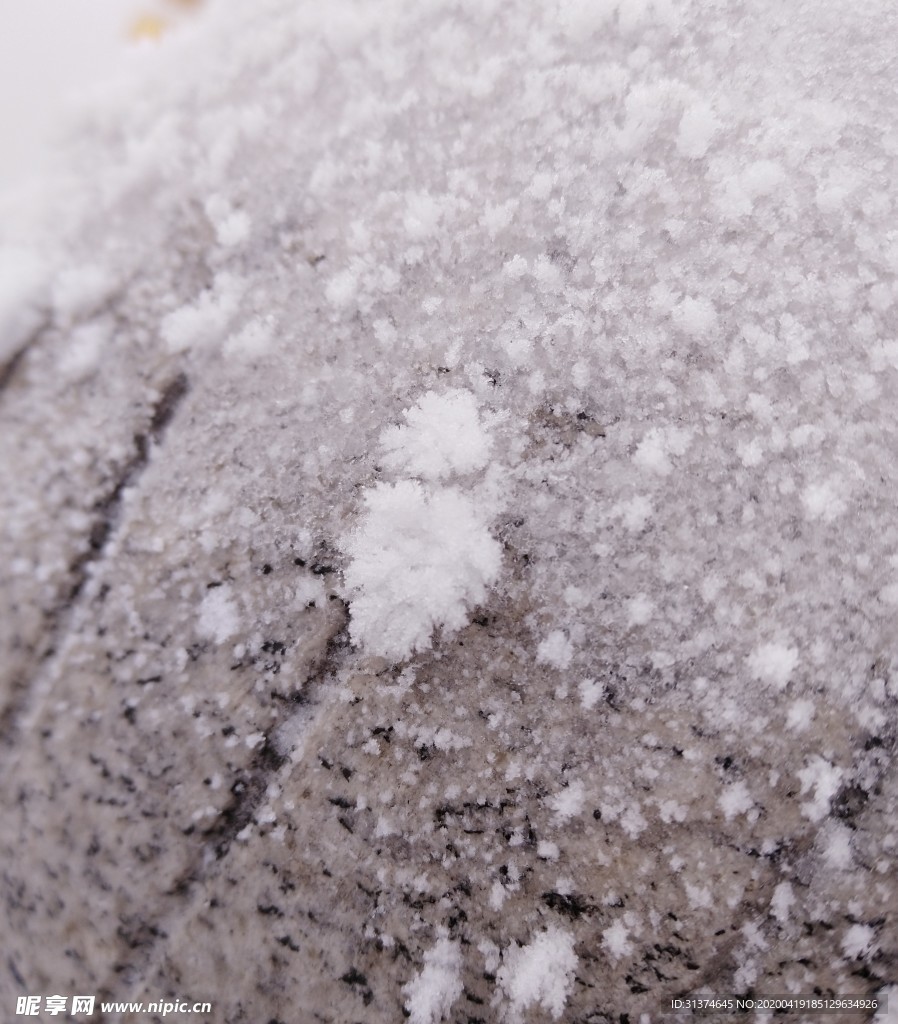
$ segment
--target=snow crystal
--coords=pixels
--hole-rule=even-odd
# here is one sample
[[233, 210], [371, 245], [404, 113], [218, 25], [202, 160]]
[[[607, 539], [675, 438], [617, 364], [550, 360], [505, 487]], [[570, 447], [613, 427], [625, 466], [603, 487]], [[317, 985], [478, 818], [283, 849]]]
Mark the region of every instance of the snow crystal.
[[437, 625], [454, 632], [465, 624], [468, 609], [483, 599], [488, 585], [497, 577], [501, 559], [501, 547], [490, 534], [484, 511], [472, 497], [455, 488], [445, 487], [429, 493], [418, 481], [401, 481], [395, 484], [378, 483], [364, 494], [365, 513], [360, 527], [345, 539], [343, 546], [351, 560], [344, 577], [352, 598], [351, 636], [372, 653], [399, 660], [414, 651], [430, 648], [432, 631]]
[[790, 913], [790, 908], [795, 904], [795, 897], [793, 889], [789, 882], [785, 881], [777, 885], [775, 889], [772, 897], [770, 906], [772, 915], [782, 924], [788, 921]]
[[437, 1024], [449, 1014], [452, 1006], [463, 990], [461, 974], [462, 962], [460, 944], [442, 936], [430, 950], [424, 954], [424, 965], [420, 973], [403, 987], [406, 998], [405, 1007], [409, 1014], [410, 1024]]
[[441, 479], [453, 473], [464, 474], [485, 467], [489, 457], [492, 442], [480, 416], [476, 397], [467, 390], [453, 389], [440, 394], [430, 391], [423, 395], [414, 406], [404, 412], [405, 424], [389, 428], [380, 436], [385, 455], [383, 461], [388, 468], [431, 481]]
[[747, 661], [752, 678], [782, 690], [789, 681], [798, 663], [798, 651], [793, 647], [774, 642], [759, 645]]
[[581, 705], [584, 710], [592, 710], [604, 695], [605, 690], [603, 684], [590, 679], [583, 679], [579, 684], [578, 688], [580, 696]]
[[639, 594], [629, 600], [626, 606], [628, 624], [632, 626], [642, 626], [647, 624], [651, 620], [654, 610], [654, 603], [644, 594]]
[[96, 369], [102, 352], [110, 338], [111, 332], [110, 325], [103, 321], [92, 321], [75, 328], [70, 334], [67, 347], [59, 363], [59, 370], [63, 375], [75, 380], [80, 380]]
[[222, 643], [239, 631], [240, 620], [236, 604], [230, 586], [223, 585], [207, 591], [200, 605], [198, 627], [200, 634], [213, 640], [217, 643]]
[[553, 630], [539, 645], [537, 651], [537, 661], [560, 670], [566, 669], [570, 664], [573, 658], [574, 650], [572, 643], [563, 630]]
[[225, 356], [247, 359], [257, 358], [266, 352], [271, 346], [274, 335], [273, 327], [268, 323], [255, 317], [247, 323], [235, 334], [228, 337], [224, 344], [223, 349]]
[[633, 943], [630, 941], [628, 928], [622, 920], [618, 920], [602, 932], [602, 943], [608, 955], [614, 959], [619, 959], [630, 955], [634, 949]]
[[801, 698], [791, 703], [786, 718], [786, 727], [797, 732], [802, 732], [808, 729], [814, 717], [815, 711], [815, 707], [812, 700], [805, 698]]
[[181, 353], [194, 346], [204, 345], [220, 340], [237, 310], [242, 291], [242, 283], [230, 273], [220, 273], [216, 278], [213, 288], [202, 293], [195, 300], [166, 315], [160, 326], [160, 334], [172, 353]]
[[686, 881], [684, 885], [690, 907], [697, 909], [705, 909], [711, 907], [713, 902], [713, 897], [711, 889], [706, 886], [694, 885]]
[[813, 790], [813, 799], [800, 805], [803, 815], [814, 821], [820, 821], [829, 813], [831, 801], [839, 790], [844, 773], [841, 769], [819, 756], [814, 756], [806, 767], [798, 772], [802, 795]]
[[546, 801], [549, 807], [560, 821], [565, 821], [581, 813], [585, 802], [585, 790], [582, 782], [573, 782]]
[[631, 532], [637, 533], [642, 531], [651, 517], [653, 509], [650, 499], [643, 495], [639, 495], [617, 507], [622, 516], [625, 528]]
[[785, 177], [785, 173], [780, 165], [770, 160], [761, 160], [751, 163], [741, 174], [741, 185], [746, 194], [752, 199], [767, 195], [775, 191]]
[[862, 924], [854, 924], [848, 928], [842, 937], [841, 944], [843, 952], [849, 958], [854, 959], [865, 956], [874, 950], [876, 934], [872, 927]]
[[579, 960], [574, 950], [574, 936], [558, 927], [551, 927], [523, 947], [511, 947], [504, 952], [502, 964], [497, 973], [497, 983], [508, 1001], [504, 1009], [504, 1018], [513, 1024], [523, 1019], [524, 1011], [533, 1006], [541, 1007], [556, 1020], [560, 1019], [573, 986], [573, 977]]
[[695, 337], [708, 337], [717, 329], [717, 315], [713, 306], [710, 302], [704, 299], [698, 299], [687, 296], [672, 311], [672, 319], [675, 325], [685, 333]]
[[825, 522], [831, 522], [840, 516], [846, 511], [847, 505], [844, 494], [844, 487], [841, 481], [836, 477], [831, 478], [809, 484], [803, 491], [801, 497], [808, 518], [812, 520], [819, 519]]
[[559, 848], [556, 844], [547, 840], [540, 840], [537, 846], [537, 856], [542, 859], [552, 861], [558, 860], [559, 855]]
[[214, 226], [219, 244], [226, 248], [238, 245], [246, 241], [249, 236], [251, 228], [251, 221], [246, 211], [234, 210], [226, 199], [220, 195], [216, 194], [208, 198], [204, 204], [205, 212]]
[[651, 428], [638, 445], [633, 456], [634, 461], [640, 468], [661, 476], [667, 476], [672, 472], [673, 466], [671, 459], [672, 455], [678, 456], [684, 454], [689, 444], [690, 436], [688, 431], [677, 428]]
[[410, 237], [416, 240], [424, 239], [433, 235], [436, 231], [441, 219], [442, 213], [440, 206], [429, 194], [409, 194], [406, 199], [406, 207], [403, 217], [403, 224]]
[[361, 524], [342, 544], [351, 561], [344, 576], [352, 599], [351, 637], [370, 652], [399, 660], [430, 645], [432, 632], [438, 625], [450, 633], [464, 626], [468, 609], [482, 600], [498, 573], [502, 548], [489, 532], [489, 519], [497, 501], [497, 476], [483, 473], [473, 491], [439, 482], [486, 468], [491, 448], [489, 431], [481, 417], [474, 394], [459, 388], [441, 393], [427, 392], [404, 414], [405, 424], [386, 428], [380, 437], [385, 471], [420, 478], [378, 483], [364, 491], [365, 516]]
[[353, 270], [343, 269], [332, 277], [325, 288], [325, 295], [329, 302], [339, 308], [348, 307], [356, 297], [359, 286], [357, 274]]
[[725, 816], [728, 821], [740, 814], [746, 814], [754, 807], [754, 802], [744, 782], [738, 781], [725, 788], [718, 802]]
[[816, 846], [820, 851], [824, 861], [829, 868], [839, 871], [848, 870], [853, 863], [852, 840], [852, 832], [843, 825], [835, 821], [827, 821], [819, 834]]

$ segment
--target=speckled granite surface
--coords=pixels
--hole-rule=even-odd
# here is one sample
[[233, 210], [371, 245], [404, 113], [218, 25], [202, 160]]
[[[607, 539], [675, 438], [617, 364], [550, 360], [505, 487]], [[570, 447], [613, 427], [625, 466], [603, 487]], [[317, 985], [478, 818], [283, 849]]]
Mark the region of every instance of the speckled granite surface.
[[[160, 56], [153, 88], [109, 97], [71, 143], [72, 184], [48, 201], [49, 226], [3, 239], [10, 286], [0, 294], [0, 515], [0, 806], [1, 1006], [5, 1020], [24, 993], [95, 994], [99, 1000], [208, 999], [213, 1022], [619, 1022], [680, 1021], [669, 1001], [689, 995], [877, 995], [896, 982], [896, 711], [895, 246], [891, 230], [898, 135], [889, 77], [896, 15], [884, 4], [849, 13], [823, 1], [784, 11], [772, 4], [481, 5], [318, 9], [280, 1], [210, 16], [208, 34]], [[97, 1010], [95, 1021], [155, 1020], [159, 1015]]]

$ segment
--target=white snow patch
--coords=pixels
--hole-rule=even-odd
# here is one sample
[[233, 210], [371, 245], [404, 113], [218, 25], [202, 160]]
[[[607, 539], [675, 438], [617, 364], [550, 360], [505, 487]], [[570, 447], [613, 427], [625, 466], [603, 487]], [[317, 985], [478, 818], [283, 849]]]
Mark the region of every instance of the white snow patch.
[[452, 632], [465, 625], [468, 608], [484, 599], [488, 585], [497, 577], [501, 559], [501, 545], [490, 535], [485, 513], [475, 498], [449, 486], [431, 492], [415, 481], [401, 481], [395, 484], [378, 483], [364, 493], [365, 513], [361, 526], [344, 540], [343, 546], [351, 560], [344, 577], [352, 597], [351, 636], [372, 653], [398, 660], [430, 646], [432, 630], [439, 625]]
[[829, 868], [840, 871], [850, 869], [853, 863], [852, 840], [852, 834], [849, 829], [835, 821], [830, 821], [825, 823], [818, 836], [816, 846], [820, 850], [823, 859]]
[[860, 924], [855, 924], [848, 928], [842, 938], [841, 945], [844, 955], [852, 959], [862, 957], [872, 952], [875, 946], [875, 931], [871, 926]]
[[349, 269], [344, 269], [334, 275], [329, 281], [325, 288], [325, 296], [332, 305], [338, 308], [344, 308], [349, 306], [357, 295], [359, 283], [356, 273]]
[[638, 594], [627, 602], [626, 606], [627, 620], [629, 626], [642, 626], [646, 624], [651, 620], [655, 607], [653, 603], [646, 594]]
[[652, 428], [647, 432], [634, 453], [633, 460], [642, 469], [663, 476], [669, 475], [673, 468], [671, 457], [684, 454], [689, 445], [691, 438], [690, 432], [681, 428]]
[[781, 923], [786, 923], [789, 918], [791, 908], [795, 902], [795, 897], [793, 889], [791, 885], [788, 881], [784, 881], [776, 886], [770, 904], [772, 915]]
[[556, 1020], [560, 1019], [573, 986], [573, 976], [579, 960], [574, 951], [574, 936], [555, 926], [536, 936], [527, 946], [509, 948], [504, 952], [502, 965], [497, 974], [497, 983], [508, 1001], [503, 1016], [512, 1024], [522, 1020], [524, 1011], [533, 1006], [541, 1007]]
[[101, 353], [110, 339], [110, 331], [109, 324], [101, 320], [88, 322], [72, 330], [66, 348], [61, 357], [59, 364], [60, 373], [74, 380], [81, 380], [97, 368]]
[[801, 805], [802, 814], [813, 821], [820, 821], [829, 813], [831, 800], [839, 790], [844, 773], [841, 769], [819, 756], [815, 756], [806, 767], [798, 772], [802, 794], [813, 790], [813, 798]]
[[692, 159], [705, 157], [711, 141], [719, 129], [719, 123], [710, 104], [699, 99], [685, 110], [680, 120], [676, 143], [678, 150], [682, 156]]
[[634, 946], [629, 937], [629, 932], [623, 920], [619, 920], [602, 932], [602, 943], [608, 955], [616, 960], [629, 955], [633, 952]]
[[229, 202], [220, 195], [216, 194], [208, 198], [204, 205], [205, 211], [215, 229], [219, 244], [226, 248], [235, 246], [245, 241], [249, 236], [251, 229], [251, 221], [248, 214], [244, 211], [240, 210], [235, 211]]
[[568, 636], [561, 630], [553, 630], [548, 635], [539, 645], [537, 651], [537, 661], [560, 670], [566, 669], [571, 663], [574, 653], [574, 648]]
[[403, 217], [403, 224], [410, 237], [415, 240], [423, 240], [433, 235], [438, 228], [442, 215], [441, 207], [433, 197], [426, 193], [418, 194], [411, 193], [406, 198], [406, 207]]
[[604, 685], [591, 679], [583, 679], [579, 684], [578, 689], [580, 696], [581, 706], [586, 710], [592, 710], [602, 698], [604, 694]]
[[760, 160], [748, 165], [741, 174], [740, 181], [745, 194], [753, 200], [774, 193], [785, 177], [785, 173], [782, 167], [775, 162], [768, 160]]
[[232, 274], [223, 272], [216, 276], [213, 288], [202, 293], [193, 301], [166, 315], [159, 326], [161, 335], [171, 353], [179, 353], [195, 347], [210, 344], [220, 339], [237, 310], [243, 291], [243, 283]]
[[801, 498], [807, 518], [811, 520], [821, 520], [827, 523], [832, 522], [846, 511], [847, 505], [844, 495], [844, 484], [838, 477], [833, 476], [825, 480], [815, 482], [806, 486], [802, 492]]
[[462, 961], [459, 943], [442, 936], [436, 943], [433, 948], [424, 954], [424, 965], [420, 973], [402, 988], [406, 998], [405, 1007], [408, 1012], [410, 1024], [434, 1024], [446, 1018], [452, 1006], [463, 990], [461, 970]]
[[748, 659], [749, 670], [753, 678], [781, 690], [787, 685], [798, 662], [798, 652], [796, 648], [773, 642], [759, 645]]
[[691, 336], [704, 339], [716, 331], [719, 322], [713, 305], [705, 299], [698, 299], [687, 296], [672, 310], [671, 317], [674, 324], [682, 331]]
[[799, 698], [790, 705], [786, 719], [786, 727], [797, 732], [802, 732], [808, 729], [815, 715], [815, 706], [812, 700], [805, 698]]
[[639, 532], [643, 530], [651, 517], [653, 512], [651, 501], [645, 495], [638, 495], [618, 506], [618, 511], [622, 515], [625, 528], [631, 532]]
[[547, 800], [547, 805], [562, 822], [568, 820], [581, 812], [585, 801], [585, 791], [582, 782], [573, 782]]
[[46, 288], [46, 265], [35, 253], [18, 247], [1, 247], [0, 252], [0, 361], [4, 361], [15, 353], [30, 333], [37, 328], [41, 320], [40, 305], [43, 301]]
[[259, 318], [253, 318], [236, 333], [227, 338], [224, 344], [223, 349], [225, 356], [246, 359], [256, 358], [264, 354], [271, 346], [274, 334], [271, 324]]
[[487, 463], [491, 448], [491, 439], [481, 420], [475, 395], [466, 390], [454, 389], [441, 394], [431, 391], [423, 395], [414, 406], [404, 412], [405, 425], [389, 427], [380, 437], [385, 453], [383, 461], [387, 468], [430, 481], [441, 479], [452, 473], [466, 473], [483, 468]]
[[198, 629], [202, 635], [218, 643], [222, 643], [237, 633], [240, 627], [240, 619], [230, 586], [224, 585], [207, 591], [200, 605]]
[[108, 299], [114, 288], [114, 281], [109, 272], [98, 266], [89, 264], [79, 267], [71, 267], [60, 272], [53, 285], [52, 301], [56, 317], [62, 324], [68, 324], [95, 311]]
[[745, 783], [740, 780], [725, 788], [718, 801], [726, 819], [728, 821], [741, 814], [748, 814], [754, 806], [754, 801], [749, 792]]

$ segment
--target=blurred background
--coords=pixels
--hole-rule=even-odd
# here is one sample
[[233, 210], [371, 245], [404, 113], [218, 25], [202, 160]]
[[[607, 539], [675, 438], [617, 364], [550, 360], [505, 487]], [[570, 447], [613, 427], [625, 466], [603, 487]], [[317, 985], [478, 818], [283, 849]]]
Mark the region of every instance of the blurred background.
[[159, 45], [167, 36], [200, 10], [203, 0], [0, 0], [0, 156], [0, 192], [26, 186], [48, 166], [49, 141], [68, 104], [76, 103], [79, 95], [115, 76], [118, 68], [139, 48]]

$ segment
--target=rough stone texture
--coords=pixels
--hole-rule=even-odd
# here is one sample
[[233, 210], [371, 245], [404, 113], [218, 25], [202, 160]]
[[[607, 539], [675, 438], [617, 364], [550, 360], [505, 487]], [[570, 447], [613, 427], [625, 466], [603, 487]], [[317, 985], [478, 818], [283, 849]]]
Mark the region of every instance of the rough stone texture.
[[[873, 995], [896, 981], [896, 503], [895, 190], [898, 150], [891, 66], [898, 31], [892, 6], [648, 3], [331, 6], [281, 1], [211, 15], [207, 36], [180, 44], [146, 89], [108, 98], [71, 144], [72, 181], [49, 202], [49, 226], [7, 239], [17, 267], [25, 243], [38, 266], [0, 305], [0, 516], [1, 891], [4, 935], [0, 1006], [27, 992], [96, 993], [101, 999], [210, 999], [215, 1022], [436, 1022], [412, 997], [435, 948], [458, 949], [460, 989], [444, 1015], [448, 1021], [668, 1021], [670, 998], [692, 993]], [[345, 539], [364, 517], [365, 495], [403, 479], [384, 459], [383, 435], [427, 392], [469, 391], [490, 437], [490, 462], [448, 484], [477, 503], [503, 550], [502, 568], [462, 630], [435, 629], [432, 647], [378, 659], [353, 628]], [[542, 936], [569, 936], [577, 959], [559, 1009], [513, 1000], [514, 951]], [[112, 1012], [95, 1020], [156, 1019]]]

